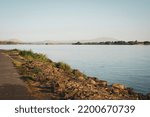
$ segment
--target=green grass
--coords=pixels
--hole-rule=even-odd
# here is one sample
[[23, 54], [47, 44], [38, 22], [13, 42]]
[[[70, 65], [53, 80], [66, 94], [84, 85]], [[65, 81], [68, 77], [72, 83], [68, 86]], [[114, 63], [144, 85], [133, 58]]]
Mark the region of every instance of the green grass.
[[33, 73], [38, 74], [39, 73], [43, 71], [40, 69], [41, 68], [35, 67], [30, 71]]
[[9, 50], [12, 51], [19, 52], [19, 50], [17, 49], [11, 49], [13, 50]]
[[71, 67], [67, 64], [62, 62], [57, 62], [59, 63], [55, 63], [55, 66], [58, 68], [62, 69], [66, 71], [72, 71]]
[[35, 81], [35, 79], [29, 76], [24, 76], [20, 77], [20, 78], [25, 81], [30, 80]]
[[80, 77], [81, 76], [85, 78], [86, 80], [87, 78], [87, 76], [83, 73], [78, 70], [75, 70], [75, 68], [72, 72], [76, 77]]
[[19, 55], [25, 57], [26, 59], [33, 60], [47, 61], [51, 61], [45, 56], [47, 55], [37, 53], [33, 53], [32, 50], [27, 51], [25, 50], [22, 51], [21, 52], [20, 50]]
[[[28, 50], [19, 50], [15, 49], [11, 51], [17, 51], [19, 54], [21, 56], [28, 60], [38, 60], [44, 62], [48, 62], [52, 64], [54, 68], [55, 67], [65, 70], [63, 71], [72, 72], [72, 67], [71, 69], [70, 65], [67, 64], [62, 62], [58, 62], [56, 63], [49, 59], [48, 59], [46, 55], [38, 53], [35, 53], [31, 50], [26, 51]], [[38, 69], [35, 69], [32, 71], [37, 73], [41, 71]]]
[[22, 63], [16, 60], [13, 60], [13, 64], [17, 67], [19, 67], [23, 64]]

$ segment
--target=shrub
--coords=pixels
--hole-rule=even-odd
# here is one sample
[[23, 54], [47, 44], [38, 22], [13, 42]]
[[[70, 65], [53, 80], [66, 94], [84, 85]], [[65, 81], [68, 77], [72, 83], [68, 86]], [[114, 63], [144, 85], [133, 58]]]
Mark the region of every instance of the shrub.
[[57, 62], [59, 63], [55, 63], [55, 66], [58, 68], [62, 69], [66, 71], [72, 71], [71, 67], [67, 64], [62, 62]]
[[10, 51], [14, 51], [19, 52], [19, 50], [17, 49], [13, 49]]
[[80, 77], [81, 76], [85, 78], [86, 80], [87, 78], [87, 76], [83, 73], [76, 69], [75, 68], [72, 72], [76, 77]]
[[22, 63], [16, 60], [13, 60], [13, 64], [17, 67], [19, 67], [23, 64]]
[[83, 74], [83, 77], [86, 79], [88, 79], [87, 75]]
[[24, 76], [20, 77], [20, 78], [25, 81], [30, 80], [34, 81], [36, 80], [32, 77], [28, 76]]
[[35, 53], [32, 52], [32, 50], [27, 51], [25, 50], [22, 51], [21, 52], [20, 50], [19, 55], [31, 60], [34, 59], [42, 61], [48, 61], [48, 57], [47, 59], [46, 55]]
[[34, 67], [31, 71], [32, 73], [39, 74], [37, 73], [42, 72], [42, 70], [40, 68], [36, 67]]

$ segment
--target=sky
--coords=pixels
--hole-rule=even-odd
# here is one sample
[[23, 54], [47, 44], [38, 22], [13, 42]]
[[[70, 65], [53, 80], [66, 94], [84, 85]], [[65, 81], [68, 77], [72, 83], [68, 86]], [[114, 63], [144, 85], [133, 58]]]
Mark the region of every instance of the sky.
[[11, 39], [19, 39], [26, 42], [31, 41], [36, 41], [53, 40], [57, 41], [70, 40], [84, 40], [105, 37], [115, 38], [119, 40], [150, 40], [150, 0], [0, 0], [0, 40]]

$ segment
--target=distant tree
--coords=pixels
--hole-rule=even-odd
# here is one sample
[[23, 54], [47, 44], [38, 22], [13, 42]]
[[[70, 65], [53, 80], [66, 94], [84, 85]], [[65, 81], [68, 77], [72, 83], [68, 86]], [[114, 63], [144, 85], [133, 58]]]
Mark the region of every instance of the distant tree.
[[106, 41], [105, 44], [110, 45], [112, 43], [110, 41]]
[[79, 41], [74, 44], [76, 45], [81, 45], [81, 41], [80, 43]]
[[144, 45], [150, 45], [150, 42], [148, 41], [144, 41]]
[[134, 45], [136, 43], [133, 41], [128, 41], [129, 46], [130, 45]]

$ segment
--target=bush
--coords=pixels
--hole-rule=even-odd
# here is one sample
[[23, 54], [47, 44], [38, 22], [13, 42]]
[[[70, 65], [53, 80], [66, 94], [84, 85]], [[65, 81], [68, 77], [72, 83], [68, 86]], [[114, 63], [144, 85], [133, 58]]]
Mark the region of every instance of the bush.
[[72, 71], [71, 67], [67, 64], [62, 62], [57, 62], [59, 63], [55, 63], [55, 66], [58, 68], [62, 69], [66, 71]]
[[23, 64], [22, 63], [16, 60], [13, 60], [13, 64], [17, 67], [19, 67]]
[[47, 59], [46, 55], [35, 53], [32, 52], [32, 50], [27, 51], [25, 50], [22, 51], [21, 52], [20, 50], [19, 55], [31, 60], [34, 59], [44, 61], [48, 61], [48, 57]]
[[43, 71], [40, 69], [41, 68], [35, 67], [30, 71], [33, 73], [38, 74], [39, 73]]
[[17, 49], [13, 49], [10, 51], [14, 51], [19, 52], [19, 50]]
[[80, 77], [81, 76], [85, 78], [86, 80], [87, 78], [87, 76], [83, 73], [76, 69], [75, 68], [72, 72], [76, 77]]

